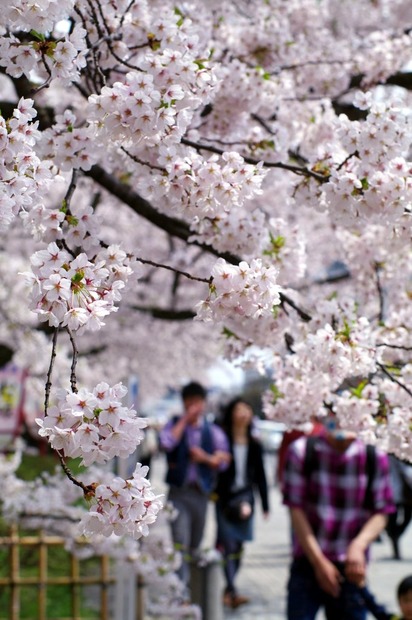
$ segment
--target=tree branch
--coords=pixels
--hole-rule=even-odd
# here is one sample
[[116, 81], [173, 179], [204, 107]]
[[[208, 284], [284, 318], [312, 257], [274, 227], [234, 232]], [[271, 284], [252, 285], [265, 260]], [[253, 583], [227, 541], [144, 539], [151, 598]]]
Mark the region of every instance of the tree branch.
[[[298, 175], [316, 179], [318, 182], [323, 183], [327, 181], [329, 177], [324, 175], [319, 174], [303, 166], [299, 166], [277, 162], [267, 162], [263, 161], [263, 166], [266, 168], [277, 168], [292, 172]], [[197, 150], [197, 151], [204, 150], [220, 155], [224, 154], [224, 150], [218, 148], [208, 144], [197, 143], [186, 138], [182, 138], [181, 143], [187, 146], [189, 146]], [[245, 162], [252, 165], [257, 165], [262, 161], [250, 157], [242, 156]]]
[[388, 378], [393, 382], [400, 386], [406, 393], [412, 397], [412, 391], [404, 384], [393, 376], [382, 363], [377, 363], [377, 365]]
[[54, 329], [52, 343], [52, 350], [49, 367], [47, 374], [47, 377], [45, 387], [45, 392], [44, 411], [45, 415], [47, 415], [51, 389], [52, 385], [52, 381], [51, 381], [54, 364], [56, 357], [56, 352], [57, 342], [59, 331], [59, 327], [55, 328]]
[[241, 259], [228, 252], [220, 253], [211, 246], [193, 241], [189, 242], [189, 238], [192, 234], [189, 225], [181, 220], [164, 215], [158, 211], [145, 199], [130, 188], [127, 184], [123, 183], [108, 173], [97, 164], [88, 171], [84, 173], [118, 199], [126, 204], [137, 214], [168, 234], [176, 237], [182, 240], [188, 244], [196, 246], [213, 255], [224, 258], [228, 262], [234, 264], [238, 264]]
[[378, 263], [375, 263], [376, 284], [378, 293], [379, 305], [378, 321], [381, 323], [384, 319], [384, 294], [380, 277], [380, 273], [381, 269]]
[[281, 304], [282, 307], [286, 304], [292, 307], [303, 321], [308, 322], [312, 320], [312, 316], [310, 315], [305, 311], [297, 306], [293, 300], [291, 299], [282, 292], [280, 292], [280, 296]]
[[193, 319], [196, 315], [193, 310], [181, 310], [165, 309], [157, 307], [146, 307], [138, 305], [133, 305], [128, 306], [134, 310], [149, 314], [154, 318], [162, 320], [183, 321]]

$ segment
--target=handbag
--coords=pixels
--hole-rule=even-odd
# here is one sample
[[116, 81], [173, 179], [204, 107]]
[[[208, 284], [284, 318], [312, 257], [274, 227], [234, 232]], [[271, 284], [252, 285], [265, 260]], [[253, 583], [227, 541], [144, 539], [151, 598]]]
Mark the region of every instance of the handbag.
[[254, 507], [254, 500], [252, 488], [248, 487], [233, 493], [223, 507], [223, 515], [230, 521], [236, 523], [240, 523], [247, 520], [252, 516]]

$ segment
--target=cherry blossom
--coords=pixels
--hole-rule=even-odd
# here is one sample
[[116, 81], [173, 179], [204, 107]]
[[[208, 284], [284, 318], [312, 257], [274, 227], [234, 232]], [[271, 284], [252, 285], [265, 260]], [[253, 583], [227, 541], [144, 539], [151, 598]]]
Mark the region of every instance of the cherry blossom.
[[[99, 2], [80, 0], [15, 0], [4, 7], [0, 19], [1, 110], [0, 123], [1, 344], [27, 376], [26, 395], [31, 424], [58, 451], [61, 461], [76, 455], [89, 467], [132, 452], [144, 434], [143, 423], [137, 416], [138, 404], [126, 403], [125, 382], [137, 375], [143, 405], [190, 376], [204, 381], [208, 367], [220, 356], [261, 369], [272, 379], [262, 403], [266, 415], [296, 427], [333, 409], [344, 426], [406, 459], [412, 459], [410, 413], [412, 328], [410, 107], [412, 7], [404, 0], [330, 2], [269, 0], [261, 3], [192, 0], [179, 4], [157, 0]], [[158, 515], [161, 502], [147, 483], [146, 472], [139, 470], [128, 480], [92, 474], [75, 489], [77, 498], [92, 491], [89, 515], [70, 513], [105, 550], [122, 533], [141, 538]], [[24, 509], [25, 485], [11, 475], [9, 511]], [[59, 510], [66, 510], [57, 486], [76, 486], [69, 480], [52, 484]], [[178, 587], [170, 577], [168, 596]], [[141, 547], [131, 547], [136, 559]]]

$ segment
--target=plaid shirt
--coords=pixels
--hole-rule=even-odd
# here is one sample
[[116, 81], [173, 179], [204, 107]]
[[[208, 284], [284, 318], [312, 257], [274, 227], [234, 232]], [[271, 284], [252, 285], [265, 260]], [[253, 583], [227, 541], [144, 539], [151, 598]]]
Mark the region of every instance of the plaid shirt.
[[[366, 446], [358, 440], [353, 440], [344, 452], [336, 451], [323, 436], [316, 442], [313, 457], [313, 463], [309, 477], [303, 472], [305, 458], [307, 437], [302, 437], [290, 445], [288, 450], [282, 488], [284, 505], [302, 509], [307, 517], [323, 553], [332, 561], [345, 561], [347, 546], [357, 535], [371, 515], [375, 513], [387, 514], [394, 511], [389, 475], [388, 455], [376, 450], [376, 462], [372, 490], [372, 506], [365, 506], [365, 494], [367, 486], [366, 459]], [[303, 551], [294, 536], [293, 557], [303, 556]]]

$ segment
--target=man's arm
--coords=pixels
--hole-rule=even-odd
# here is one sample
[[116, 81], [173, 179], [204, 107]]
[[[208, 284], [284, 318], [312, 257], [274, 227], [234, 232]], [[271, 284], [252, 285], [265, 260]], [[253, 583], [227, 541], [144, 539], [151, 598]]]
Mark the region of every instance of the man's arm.
[[162, 448], [167, 452], [173, 450], [179, 442], [185, 430], [187, 425], [187, 421], [185, 417], [186, 416], [182, 416], [175, 421], [171, 420], [160, 430], [159, 436], [159, 441]]
[[369, 518], [362, 528], [359, 533], [351, 542], [348, 548], [345, 566], [345, 574], [348, 580], [358, 585], [362, 583], [366, 576], [366, 552], [370, 544], [375, 540], [385, 527], [387, 520], [387, 515], [380, 513], [376, 513]]
[[230, 453], [229, 444], [226, 436], [222, 430], [213, 424], [211, 429], [213, 438], [214, 450], [212, 454], [208, 453], [200, 447], [192, 447], [190, 451], [192, 460], [198, 463], [202, 463], [210, 467], [219, 471], [225, 470], [228, 466], [232, 458]]
[[342, 579], [340, 572], [336, 567], [323, 553], [314, 534], [310, 524], [305, 514], [301, 508], [291, 507], [290, 510], [292, 525], [294, 532], [297, 537], [306, 557], [312, 565], [315, 573], [316, 578], [321, 588], [330, 595], [337, 597], [340, 591], [340, 583]]

